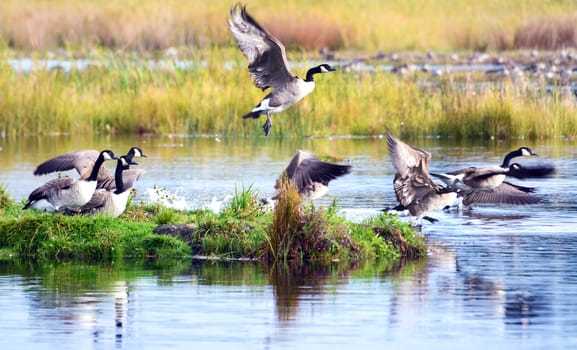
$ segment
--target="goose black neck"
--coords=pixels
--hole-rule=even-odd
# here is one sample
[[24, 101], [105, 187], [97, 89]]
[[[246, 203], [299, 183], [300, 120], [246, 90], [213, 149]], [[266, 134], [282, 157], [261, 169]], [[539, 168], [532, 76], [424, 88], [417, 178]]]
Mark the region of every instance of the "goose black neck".
[[310, 68], [307, 72], [305, 80], [306, 82], [310, 82], [314, 81], [314, 74], [321, 73], [321, 69], [320, 66], [318, 66], [316, 67]]
[[103, 153], [101, 153], [97, 159], [92, 170], [90, 175], [87, 180], [88, 181], [95, 181], [97, 180], [99, 171], [105, 160], [104, 157]]
[[114, 193], [117, 194], [123, 193], [125, 191], [123, 177], [122, 178], [122, 173], [124, 169], [123, 161], [120, 159], [118, 159], [117, 168], [116, 166], [115, 175], [115, 181], [116, 189]]
[[510, 152], [506, 155], [501, 166], [502, 168], [506, 168], [509, 167], [510, 163], [510, 161], [514, 158], [522, 155], [522, 153], [518, 150]]

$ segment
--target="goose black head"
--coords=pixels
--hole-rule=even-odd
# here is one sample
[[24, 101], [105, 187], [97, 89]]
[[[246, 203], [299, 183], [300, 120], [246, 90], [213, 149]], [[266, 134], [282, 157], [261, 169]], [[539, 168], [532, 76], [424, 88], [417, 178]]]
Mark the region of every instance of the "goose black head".
[[530, 148], [526, 147], [520, 147], [517, 151], [520, 157], [521, 156], [537, 156], [537, 154], [533, 152]]
[[129, 156], [125, 155], [118, 157], [118, 161], [122, 167], [123, 170], [128, 170], [131, 164], [132, 165], [139, 165], [139, 164], [131, 159], [130, 158]]
[[117, 158], [113, 151], [109, 150], [103, 150], [102, 152], [101, 150], [100, 156], [101, 156], [103, 160], [108, 160], [117, 159]]
[[322, 64], [319, 66], [321, 74], [322, 73], [326, 73], [329, 72], [336, 71], [336, 68], [331, 67], [329, 64]]
[[322, 64], [311, 68], [307, 71], [305, 82], [306, 81], [308, 82], [313, 81], [313, 75], [319, 73], [326, 73], [336, 71], [336, 69], [332, 67], [328, 64]]
[[147, 157], [147, 155], [143, 153], [143, 151], [138, 147], [132, 147], [126, 155], [129, 160], [129, 161], [134, 157]]

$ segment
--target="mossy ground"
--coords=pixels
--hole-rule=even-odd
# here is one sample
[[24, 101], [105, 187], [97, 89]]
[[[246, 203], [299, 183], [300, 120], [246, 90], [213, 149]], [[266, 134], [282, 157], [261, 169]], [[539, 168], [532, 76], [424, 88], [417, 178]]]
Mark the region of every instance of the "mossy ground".
[[[152, 257], [181, 257], [199, 256], [216, 258], [245, 259], [272, 262], [305, 262], [358, 261], [372, 259], [398, 260], [403, 257], [413, 258], [424, 255], [426, 250], [423, 236], [415, 233], [409, 225], [400, 221], [396, 217], [384, 214], [361, 223], [353, 223], [338, 215], [336, 204], [327, 209], [314, 207], [311, 203], [302, 203], [298, 198], [284, 204], [281, 197], [274, 211], [266, 210], [257, 199], [257, 193], [250, 188], [236, 193], [229, 205], [218, 214], [208, 210], [181, 211], [160, 206], [133, 202], [120, 219], [103, 216], [71, 216], [20, 210], [20, 206], [8, 199], [3, 202], [0, 219], [0, 253], [4, 258], [14, 256], [42, 261], [57, 259], [112, 260], [119, 259], [142, 259]], [[169, 225], [180, 228], [172, 234], [161, 234], [159, 228]], [[294, 216], [280, 215], [279, 211], [292, 211]], [[294, 188], [286, 195], [295, 196]], [[7, 194], [2, 189], [0, 199]]]

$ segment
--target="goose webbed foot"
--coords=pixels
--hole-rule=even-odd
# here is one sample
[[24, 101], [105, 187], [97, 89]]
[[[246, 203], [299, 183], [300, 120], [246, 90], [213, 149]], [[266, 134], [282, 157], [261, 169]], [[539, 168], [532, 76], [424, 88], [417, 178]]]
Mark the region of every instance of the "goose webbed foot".
[[269, 136], [270, 132], [270, 130], [272, 127], [272, 121], [270, 117], [271, 116], [267, 116], [267, 119], [264, 125], [263, 124], [263, 128], [265, 135], [265, 136]]

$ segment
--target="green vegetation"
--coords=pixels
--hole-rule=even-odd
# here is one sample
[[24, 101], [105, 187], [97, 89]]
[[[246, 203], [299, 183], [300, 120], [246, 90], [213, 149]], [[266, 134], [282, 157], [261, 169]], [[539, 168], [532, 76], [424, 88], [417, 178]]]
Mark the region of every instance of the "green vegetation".
[[[185, 70], [171, 65], [165, 69], [151, 68], [144, 59], [117, 58], [114, 62], [104, 57], [95, 57], [99, 64], [83, 71], [76, 70], [66, 73], [56, 70], [48, 71], [40, 69], [27, 74], [15, 72], [6, 64], [0, 66], [0, 90], [4, 92], [0, 104], [0, 134], [15, 136], [24, 135], [73, 133], [134, 133], [245, 136], [261, 136], [261, 122], [239, 118], [264, 96], [262, 92], [253, 87], [243, 61], [235, 61], [234, 69], [226, 69], [226, 62], [239, 59], [237, 50], [210, 50], [194, 59], [207, 61], [207, 65]], [[406, 136], [436, 135], [467, 139], [494, 137], [507, 139], [512, 137], [545, 138], [577, 135], [577, 125], [573, 117], [577, 111], [577, 104], [561, 89], [547, 93], [546, 83], [507, 79], [489, 86], [481, 86], [457, 74], [435, 80], [432, 88], [419, 87], [419, 74], [403, 79], [389, 73], [356, 73], [336, 72], [317, 78], [319, 89], [295, 106], [275, 117], [272, 137], [350, 135], [382, 135], [387, 128], [392, 132]]]
[[157, 205], [133, 204], [119, 219], [99, 215], [91, 217], [58, 215], [19, 210], [14, 203], [5, 202], [10, 209], [0, 220], [0, 254], [4, 257], [16, 256], [40, 261], [48, 261], [56, 259], [113, 260], [136, 260], [150, 257], [171, 258], [185, 258], [191, 255], [220, 259], [243, 259], [284, 263], [293, 262], [311, 262], [326, 263], [337, 260], [344, 261], [356, 261], [380, 259], [395, 261], [401, 258], [414, 258], [425, 255], [424, 238], [413, 231], [407, 223], [403, 223], [391, 216], [383, 215], [360, 224], [352, 223], [337, 215], [336, 205], [328, 209], [316, 209], [310, 204], [302, 203], [295, 188], [282, 192], [274, 212], [265, 210], [257, 199], [257, 193], [250, 188], [236, 193], [230, 204], [218, 214], [207, 210], [180, 211]]

